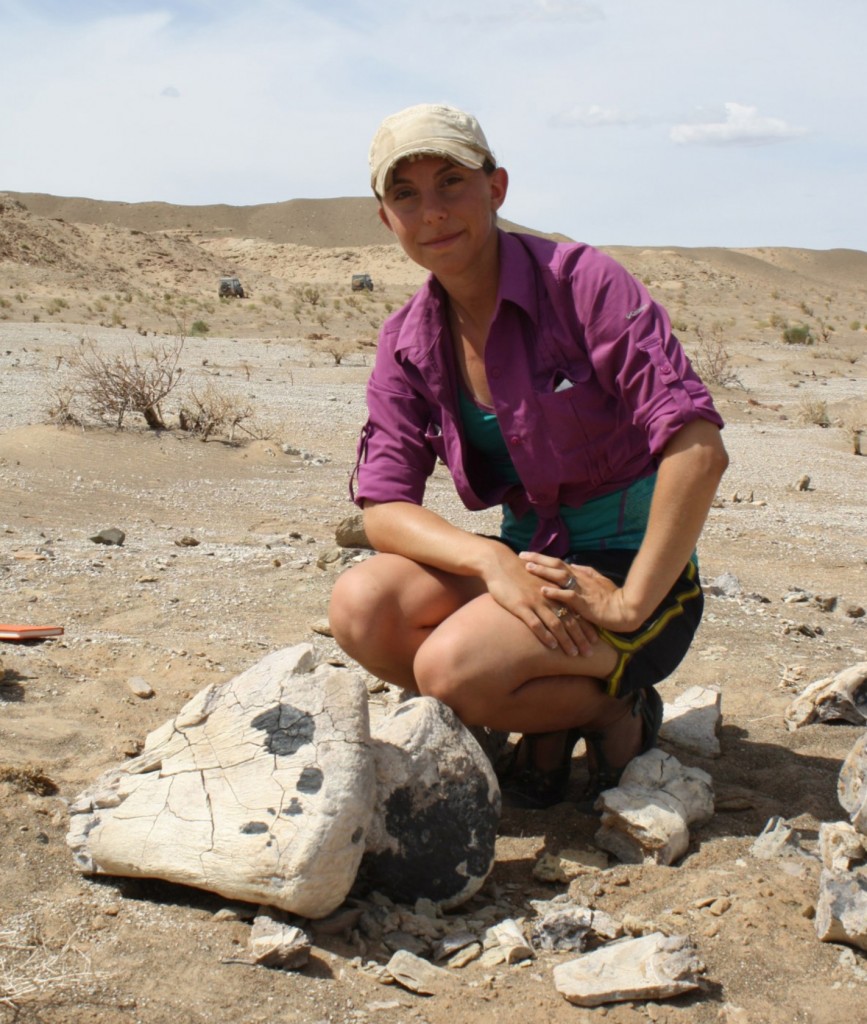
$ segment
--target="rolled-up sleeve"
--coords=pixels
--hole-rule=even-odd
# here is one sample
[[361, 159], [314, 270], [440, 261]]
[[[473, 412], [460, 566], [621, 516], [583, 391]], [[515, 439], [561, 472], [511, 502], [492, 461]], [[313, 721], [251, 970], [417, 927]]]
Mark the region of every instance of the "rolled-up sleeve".
[[705, 419], [722, 428], [723, 422], [706, 387], [694, 370], [681, 344], [672, 332], [668, 315], [641, 284], [616, 262], [598, 251], [594, 260], [572, 279], [577, 306], [583, 305], [585, 313], [585, 335], [589, 354], [599, 381], [627, 407], [633, 424], [645, 433], [650, 451], [658, 457], [673, 436], [687, 424], [697, 419]]
[[354, 487], [351, 496], [360, 505], [365, 499], [378, 502], [403, 501], [421, 505], [427, 480], [434, 468], [436, 456], [432, 441], [436, 429], [431, 426], [429, 406], [422, 396], [413, 391], [401, 372], [392, 351], [386, 346], [379, 352], [376, 365], [368, 383], [367, 391], [368, 419], [359, 439]]

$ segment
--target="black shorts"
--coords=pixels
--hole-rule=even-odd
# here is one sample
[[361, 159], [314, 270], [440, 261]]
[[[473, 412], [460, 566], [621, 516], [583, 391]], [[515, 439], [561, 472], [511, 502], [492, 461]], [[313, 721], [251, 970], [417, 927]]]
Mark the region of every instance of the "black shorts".
[[[609, 696], [624, 697], [642, 688], [654, 685], [671, 674], [686, 654], [702, 617], [704, 601], [696, 563], [691, 560], [659, 605], [638, 629], [625, 634], [597, 627], [599, 634], [616, 649], [619, 655], [616, 667], [608, 678], [600, 681]], [[590, 566], [621, 587], [635, 556], [635, 550], [578, 551], [569, 554], [565, 560], [573, 564]]]

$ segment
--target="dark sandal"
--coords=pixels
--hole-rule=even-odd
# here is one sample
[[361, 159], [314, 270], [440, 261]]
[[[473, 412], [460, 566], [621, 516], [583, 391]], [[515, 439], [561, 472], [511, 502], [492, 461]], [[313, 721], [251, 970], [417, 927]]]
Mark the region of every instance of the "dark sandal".
[[499, 775], [503, 804], [512, 807], [526, 809], [545, 809], [565, 800], [570, 775], [573, 750], [582, 735], [580, 729], [574, 728], [566, 731], [560, 762], [555, 768], [544, 770], [535, 766], [537, 741], [552, 733], [524, 734], [516, 745], [507, 764]]
[[[603, 732], [584, 732], [584, 738], [589, 752], [592, 751], [592, 766], [587, 787], [577, 805], [578, 809], [587, 813], [592, 813], [599, 795], [606, 790], [614, 788], [618, 785], [628, 763], [618, 767], [610, 766], [604, 750], [604, 742], [607, 735]], [[638, 691], [633, 699], [632, 714], [641, 716], [643, 735], [641, 747], [635, 756], [645, 753], [656, 746], [657, 739], [663, 716], [663, 702], [657, 691], [652, 686]]]

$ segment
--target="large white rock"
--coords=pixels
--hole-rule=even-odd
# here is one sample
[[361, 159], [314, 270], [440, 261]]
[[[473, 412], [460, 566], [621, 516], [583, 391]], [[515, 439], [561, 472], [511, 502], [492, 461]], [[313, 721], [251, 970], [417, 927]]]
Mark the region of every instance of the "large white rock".
[[373, 744], [377, 781], [376, 809], [370, 826], [362, 875], [366, 884], [400, 902], [412, 903], [424, 897], [447, 909], [460, 905], [481, 887], [493, 866], [496, 834], [501, 806], [499, 785], [490, 762], [470, 732], [447, 705], [427, 696], [405, 701], [373, 730]]
[[174, 719], [148, 735], [142, 755], [106, 773], [72, 805], [68, 841], [79, 869], [86, 873], [156, 877], [213, 891], [229, 898], [272, 905], [307, 917], [322, 918], [342, 903], [353, 883], [365, 848], [375, 794], [375, 773], [370, 745], [366, 689], [362, 680], [347, 669], [315, 664], [312, 646], [301, 645], [272, 653], [250, 669], [226, 683], [207, 687], [189, 702]]
[[698, 987], [699, 977], [705, 969], [689, 939], [684, 936], [666, 936], [658, 931], [645, 936], [615, 942], [554, 968], [555, 987], [570, 1003], [590, 1007], [618, 1001], [651, 1000], [674, 997]]

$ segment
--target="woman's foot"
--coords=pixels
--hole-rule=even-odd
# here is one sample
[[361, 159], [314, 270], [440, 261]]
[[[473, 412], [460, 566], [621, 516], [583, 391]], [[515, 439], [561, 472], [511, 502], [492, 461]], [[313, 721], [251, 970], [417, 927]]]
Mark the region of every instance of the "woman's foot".
[[583, 734], [586, 742], [589, 773], [588, 784], [578, 806], [579, 810], [593, 812], [599, 794], [618, 785], [624, 770], [631, 760], [655, 746], [663, 714], [663, 703], [654, 687], [648, 687], [637, 692], [628, 702], [622, 713], [603, 730], [587, 731]]
[[529, 734], [524, 734], [515, 747], [509, 760], [499, 775], [502, 797], [505, 805], [526, 809], [544, 809], [565, 800], [571, 768], [572, 753], [581, 735], [579, 728], [566, 731]]

